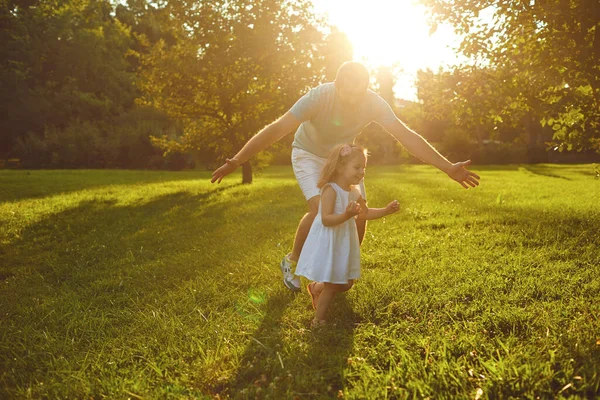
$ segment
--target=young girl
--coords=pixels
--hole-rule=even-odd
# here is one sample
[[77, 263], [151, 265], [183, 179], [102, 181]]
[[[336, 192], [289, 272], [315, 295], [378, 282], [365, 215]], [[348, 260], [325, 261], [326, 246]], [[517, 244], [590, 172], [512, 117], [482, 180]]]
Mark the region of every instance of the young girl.
[[344, 144], [333, 149], [324, 166], [318, 184], [321, 194], [318, 214], [312, 225], [299, 259], [295, 273], [312, 281], [307, 287], [316, 313], [311, 326], [324, 324], [326, 312], [336, 293], [349, 290], [360, 275], [360, 245], [355, 220], [356, 215], [367, 220], [380, 218], [398, 211], [398, 201], [392, 201], [386, 208], [369, 209], [357, 186], [364, 177], [366, 162], [366, 150], [360, 146]]

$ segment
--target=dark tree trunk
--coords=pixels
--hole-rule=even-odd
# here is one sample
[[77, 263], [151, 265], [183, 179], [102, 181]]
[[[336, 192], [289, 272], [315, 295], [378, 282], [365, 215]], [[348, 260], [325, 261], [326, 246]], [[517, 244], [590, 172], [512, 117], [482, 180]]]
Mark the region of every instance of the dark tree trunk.
[[252, 183], [252, 168], [250, 162], [246, 161], [248, 162], [243, 163], [242, 166], [242, 184], [248, 184]]
[[527, 119], [525, 125], [528, 133], [527, 148], [527, 159], [528, 163], [532, 164], [548, 162], [548, 155], [542, 140], [542, 128], [536, 116], [530, 111], [527, 116]]

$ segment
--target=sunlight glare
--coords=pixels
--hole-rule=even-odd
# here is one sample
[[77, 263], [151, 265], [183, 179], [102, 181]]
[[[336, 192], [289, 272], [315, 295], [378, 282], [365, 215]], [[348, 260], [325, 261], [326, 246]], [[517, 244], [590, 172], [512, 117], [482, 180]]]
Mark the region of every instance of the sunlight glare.
[[452, 65], [458, 62], [457, 56], [450, 47], [455, 46], [457, 39], [451, 27], [442, 25], [434, 34], [429, 35], [430, 27], [427, 22], [426, 7], [412, 0], [371, 0], [367, 1], [345, 0], [313, 0], [315, 12], [326, 15], [332, 25], [336, 26], [347, 35], [354, 48], [354, 59], [363, 62], [372, 69], [382, 66], [396, 65], [404, 72], [399, 78], [395, 87], [397, 96], [410, 99], [414, 97], [413, 81], [417, 70], [429, 68], [436, 70], [442, 65]]

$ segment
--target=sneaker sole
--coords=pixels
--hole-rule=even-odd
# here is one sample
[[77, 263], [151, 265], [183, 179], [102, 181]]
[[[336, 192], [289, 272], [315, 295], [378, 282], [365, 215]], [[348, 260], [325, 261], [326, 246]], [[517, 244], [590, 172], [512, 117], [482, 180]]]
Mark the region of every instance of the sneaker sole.
[[290, 290], [294, 292], [301, 292], [301, 288], [294, 285], [290, 282], [285, 279], [284, 267], [283, 266], [283, 261], [279, 264], [280, 270], [284, 275], [283, 281], [285, 286]]
[[287, 288], [292, 291], [295, 292], [300, 292], [301, 290], [301, 288], [295, 286], [284, 279], [283, 278], [283, 282], [286, 287]]

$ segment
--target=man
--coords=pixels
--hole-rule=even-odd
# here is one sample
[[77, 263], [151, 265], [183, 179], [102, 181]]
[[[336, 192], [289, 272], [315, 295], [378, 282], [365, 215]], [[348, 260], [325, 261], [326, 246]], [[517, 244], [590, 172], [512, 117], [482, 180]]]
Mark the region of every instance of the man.
[[[211, 182], [219, 182], [243, 163], [290, 132], [296, 130], [292, 149], [292, 165], [296, 178], [307, 201], [309, 211], [302, 218], [297, 229], [292, 252], [285, 256], [280, 265], [286, 287], [293, 291], [300, 291], [300, 280], [292, 274], [292, 269], [297, 261], [313, 221], [317, 214], [320, 198], [320, 193], [317, 186], [321, 168], [330, 150], [338, 144], [352, 143], [366, 125], [373, 121], [378, 123], [415, 156], [441, 170], [465, 188], [478, 186], [480, 177], [465, 168], [471, 161], [452, 163], [442, 156], [422, 137], [410, 129], [396, 117], [390, 106], [379, 95], [368, 89], [369, 81], [369, 73], [363, 65], [355, 62], [346, 62], [338, 70], [335, 81], [317, 86], [297, 101], [295, 105], [279, 119], [264, 128], [247, 142], [241, 150], [213, 173]], [[361, 243], [366, 229], [366, 221], [358, 219], [356, 223]], [[364, 199], [366, 198], [363, 181], [360, 188]]]

